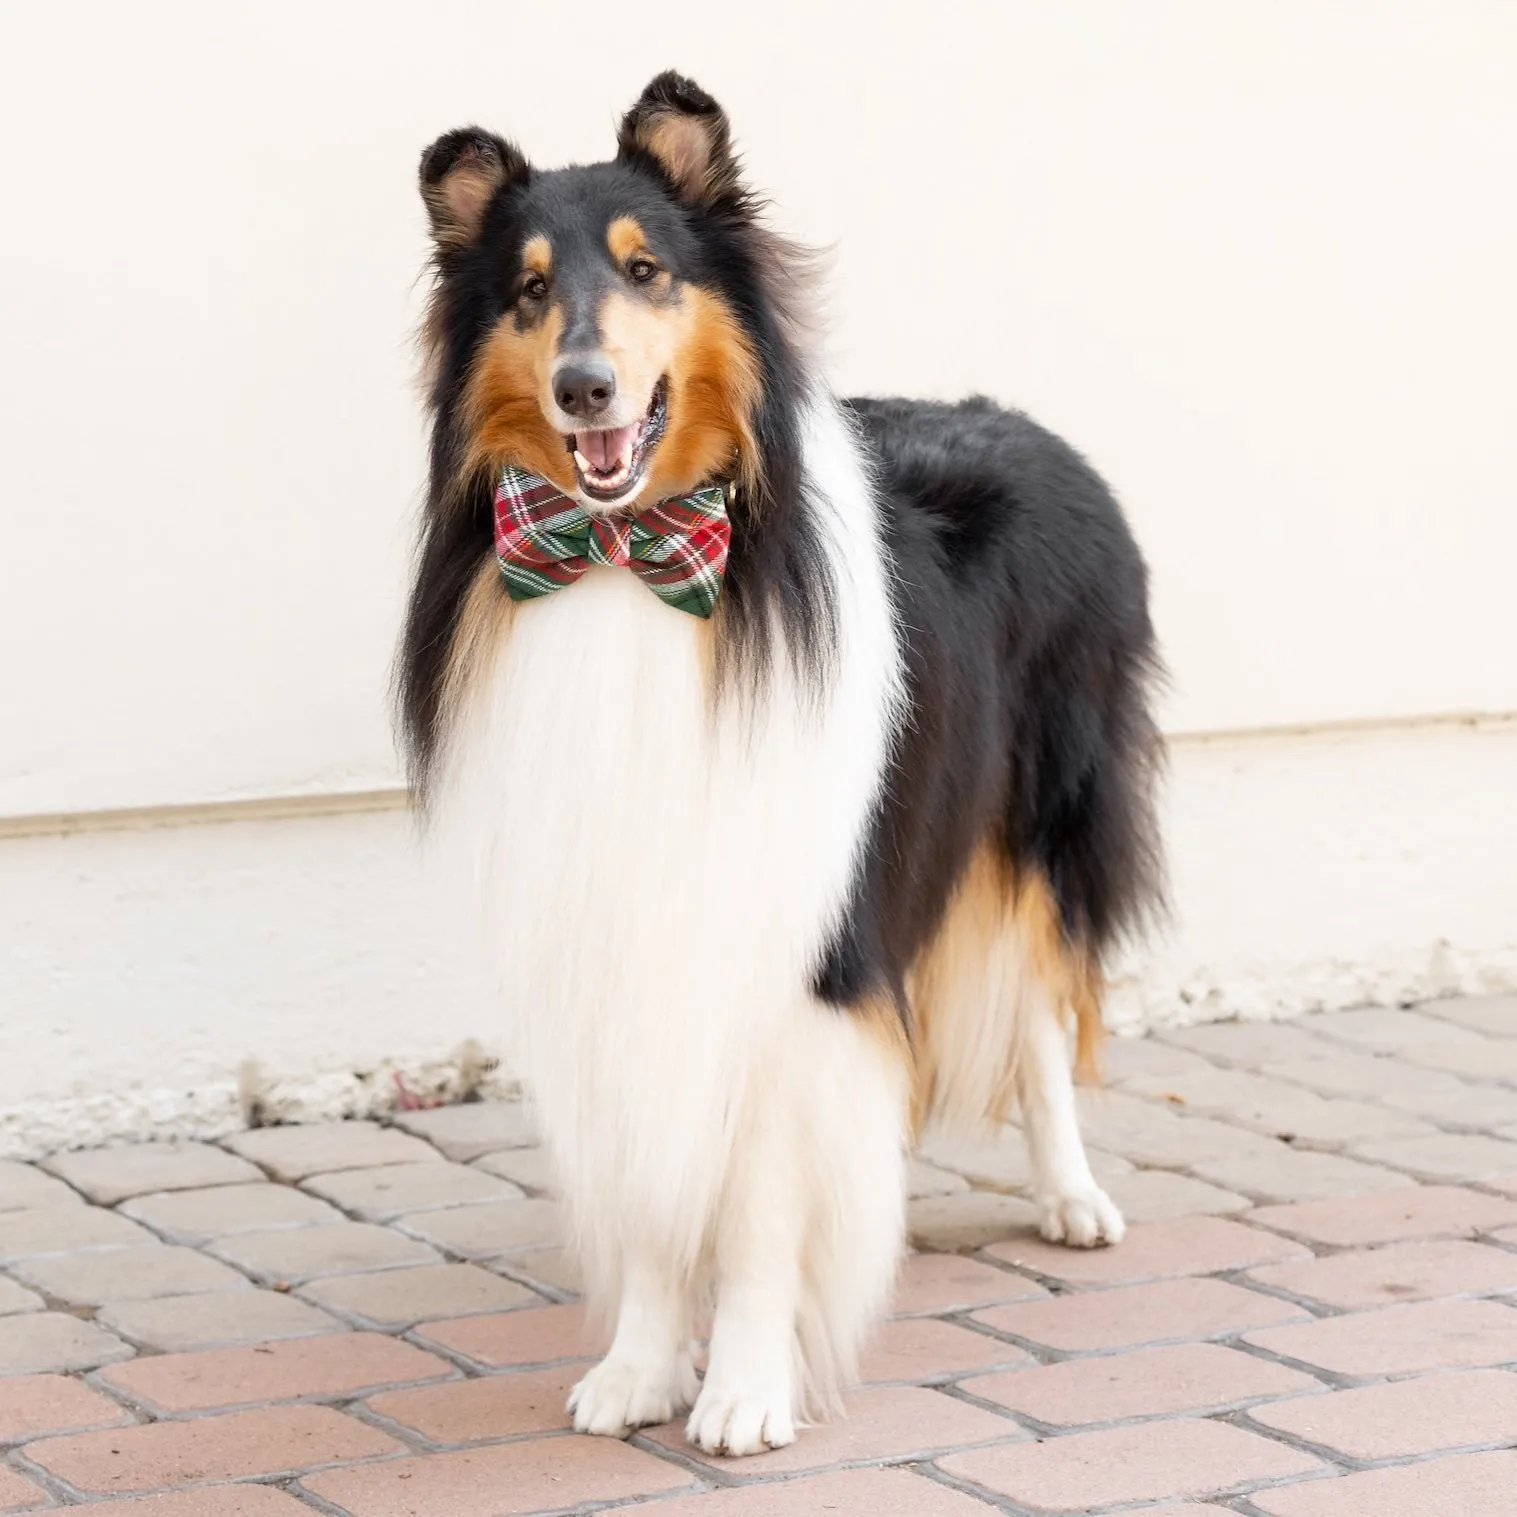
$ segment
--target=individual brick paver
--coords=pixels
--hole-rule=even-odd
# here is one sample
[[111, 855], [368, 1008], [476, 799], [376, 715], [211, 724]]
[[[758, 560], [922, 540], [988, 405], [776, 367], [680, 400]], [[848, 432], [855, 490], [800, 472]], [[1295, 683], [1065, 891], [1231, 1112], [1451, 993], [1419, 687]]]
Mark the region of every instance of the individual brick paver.
[[450, 1159], [467, 1161], [498, 1150], [529, 1147], [538, 1143], [537, 1126], [529, 1106], [521, 1102], [479, 1102], [395, 1115], [395, 1125], [425, 1139]]
[[186, 1486], [201, 1482], [283, 1474], [404, 1451], [404, 1445], [370, 1425], [326, 1407], [301, 1405], [266, 1409], [41, 1440], [25, 1447], [29, 1460], [86, 1493], [119, 1494]]
[[100, 1326], [65, 1313], [39, 1312], [0, 1318], [0, 1376], [85, 1370], [133, 1356], [134, 1348]]
[[1435, 1129], [1410, 1114], [1372, 1103], [1342, 1098], [1327, 1098], [1303, 1087], [1242, 1071], [1223, 1070], [1210, 1066], [1189, 1075], [1144, 1077], [1126, 1082], [1126, 1090], [1161, 1100], [1175, 1101], [1187, 1111], [1230, 1120], [1261, 1134], [1327, 1148], [1387, 1137], [1427, 1134]]
[[1033, 1238], [1009, 1240], [987, 1249], [989, 1255], [1022, 1270], [1075, 1284], [1110, 1285], [1153, 1279], [1212, 1274], [1283, 1260], [1309, 1257], [1305, 1247], [1264, 1231], [1220, 1218], [1197, 1217], [1132, 1227], [1120, 1247], [1085, 1250], [1070, 1250]]
[[501, 1256], [484, 1262], [486, 1268], [523, 1283], [553, 1300], [577, 1299], [584, 1291], [582, 1269], [571, 1248], [560, 1246]]
[[303, 1188], [332, 1202], [361, 1219], [383, 1222], [401, 1214], [487, 1201], [519, 1198], [524, 1192], [511, 1181], [470, 1166], [452, 1163], [409, 1163], [315, 1175], [303, 1181]]
[[1303, 1307], [1222, 1281], [1206, 1278], [1163, 1281], [1096, 1292], [1085, 1292], [977, 1311], [975, 1320], [1022, 1340], [1065, 1353], [1095, 1353], [1166, 1342], [1196, 1341], [1235, 1336], [1248, 1330], [1312, 1319]]
[[553, 1200], [528, 1198], [457, 1207], [446, 1210], [408, 1214], [398, 1219], [398, 1224], [413, 1235], [466, 1258], [476, 1259], [561, 1243], [564, 1234], [562, 1208]]
[[1415, 1009], [1424, 1015], [1439, 1018], [1493, 1037], [1517, 1038], [1517, 995], [1496, 995], [1442, 1000], [1424, 1003]]
[[938, 1383], [995, 1367], [1030, 1364], [1029, 1356], [1013, 1345], [944, 1321], [921, 1317], [897, 1319], [883, 1324], [876, 1332], [859, 1368], [862, 1383]]
[[41, 1297], [12, 1280], [0, 1276], [0, 1316], [5, 1316], [42, 1309], [45, 1303]]
[[287, 1493], [266, 1485], [237, 1484], [199, 1487], [192, 1490], [92, 1503], [89, 1508], [90, 1517], [310, 1517], [310, 1508]]
[[1375, 1053], [1400, 1054], [1427, 1045], [1478, 1041], [1476, 1034], [1442, 1019], [1431, 1018], [1414, 1011], [1389, 1008], [1358, 1008], [1320, 1014], [1312, 1019], [1311, 1027], [1313, 1034], [1332, 1038]]
[[281, 1185], [262, 1184], [140, 1196], [124, 1203], [120, 1209], [172, 1240], [196, 1245], [214, 1238], [281, 1227], [294, 1227], [342, 1221], [341, 1213], [317, 1198]]
[[0, 1160], [0, 1214], [20, 1209], [33, 1209], [56, 1205], [82, 1204], [82, 1198], [70, 1187], [33, 1166], [9, 1160]]
[[424, 1344], [435, 1345], [487, 1368], [510, 1368], [545, 1364], [568, 1359], [582, 1359], [603, 1354], [609, 1344], [587, 1326], [584, 1309], [577, 1305], [560, 1305], [426, 1324], [416, 1330], [415, 1337]]
[[1413, 1374], [1448, 1368], [1472, 1368], [1517, 1363], [1517, 1310], [1490, 1300], [1453, 1300], [1410, 1304], [1317, 1321], [1310, 1324], [1269, 1329], [1248, 1334], [1245, 1341], [1279, 1355], [1350, 1378], [1367, 1379]]
[[292, 1182], [320, 1173], [410, 1162], [441, 1162], [441, 1156], [434, 1147], [408, 1134], [359, 1120], [295, 1127], [264, 1128], [238, 1134], [227, 1140], [227, 1147], [260, 1166], [277, 1179]]
[[1269, 1517], [1446, 1517], [1511, 1517], [1517, 1482], [1517, 1451], [1494, 1451], [1463, 1455], [1426, 1463], [1359, 1473], [1328, 1483], [1314, 1482], [1255, 1494], [1252, 1502]]
[[1453, 1240], [1419, 1240], [1310, 1260], [1265, 1267], [1249, 1272], [1251, 1281], [1340, 1309], [1357, 1310], [1396, 1302], [1517, 1291], [1517, 1254], [1472, 1242]]
[[[1266, 1201], [1278, 1202], [1364, 1194], [1409, 1188], [1414, 1182], [1401, 1173], [1348, 1156], [1299, 1149], [1281, 1141], [1259, 1138], [1253, 1150], [1202, 1156], [1191, 1167], [1198, 1176]], [[1431, 1141], [1425, 1137], [1393, 1141], [1416, 1143]], [[1353, 1152], [1369, 1156], [1368, 1149], [1357, 1149]]]
[[46, 1374], [0, 1379], [0, 1444], [17, 1442], [47, 1434], [66, 1433], [122, 1424], [132, 1420], [118, 1404], [81, 1382], [61, 1375]]
[[259, 1181], [264, 1177], [255, 1165], [208, 1144], [170, 1142], [141, 1144], [58, 1154], [46, 1161], [44, 1166], [98, 1204], [109, 1206], [135, 1195]]
[[1135, 1170], [1130, 1173], [1110, 1177], [1102, 1183], [1129, 1222], [1157, 1221], [1181, 1216], [1234, 1214], [1248, 1210], [1253, 1203], [1247, 1197], [1191, 1176], [1158, 1170]]
[[470, 1168], [513, 1182], [530, 1193], [552, 1195], [558, 1192], [558, 1181], [546, 1150], [540, 1147], [495, 1151], [472, 1161]]
[[907, 1227], [912, 1244], [923, 1249], [953, 1251], [974, 1249], [1019, 1231], [1035, 1231], [1038, 1219], [1036, 1209], [1031, 1202], [1019, 1197], [981, 1191], [913, 1199], [907, 1206]]
[[1424, 1187], [1355, 1199], [1269, 1206], [1254, 1211], [1248, 1219], [1313, 1243], [1344, 1247], [1385, 1243], [1442, 1236], [1469, 1237], [1517, 1221], [1517, 1204], [1464, 1188], [1441, 1186]]
[[1255, 1133], [1202, 1116], [1186, 1116], [1164, 1103], [1146, 1099], [1125, 1090], [1098, 1090], [1081, 1092], [1082, 1125], [1089, 1141], [1138, 1165], [1166, 1169], [1194, 1168], [1199, 1157], [1257, 1154], [1268, 1142]]
[[1342, 1044], [1314, 1035], [1309, 1029], [1316, 1019], [1303, 1019], [1299, 1022], [1260, 1022], [1240, 1021], [1204, 1024], [1182, 1029], [1164, 1029], [1155, 1034], [1157, 1042], [1188, 1049], [1225, 1065], [1249, 1069], [1301, 1060], [1331, 1060], [1339, 1055]]
[[705, 1454], [685, 1441], [681, 1423], [653, 1429], [645, 1434], [650, 1440], [720, 1472], [726, 1478], [743, 1480], [808, 1471], [838, 1464], [913, 1461], [943, 1450], [995, 1441], [1017, 1441], [1020, 1448], [1031, 1435], [1013, 1421], [934, 1390], [917, 1387], [865, 1389], [845, 1397], [846, 1418], [807, 1430], [794, 1444], [736, 1462]]
[[648, 1517], [823, 1517], [827, 1514], [859, 1514], [863, 1517], [991, 1517], [995, 1509], [971, 1496], [909, 1471], [888, 1468], [850, 1470], [787, 1481], [651, 1502], [634, 1509]]
[[401, 1331], [423, 1321], [460, 1317], [472, 1313], [497, 1312], [519, 1306], [541, 1304], [541, 1299], [525, 1286], [471, 1264], [437, 1264], [419, 1267], [322, 1279], [302, 1288], [299, 1294], [341, 1317], [385, 1331]]
[[10, 1470], [0, 1467], [0, 1512], [22, 1512], [49, 1505], [48, 1493], [32, 1482]]
[[[997, 1134], [981, 1140], [930, 1140], [923, 1145], [922, 1152], [935, 1166], [964, 1177], [975, 1185], [1010, 1191], [1028, 1191], [1033, 1183], [1033, 1176], [1025, 1144], [1018, 1129], [1007, 1127]], [[1127, 1160], [1092, 1147], [1088, 1153], [1094, 1175], [1100, 1180], [1129, 1172], [1133, 1167]]]
[[1000, 1303], [1045, 1298], [1048, 1291], [1026, 1277], [954, 1254], [911, 1254], [903, 1263], [894, 1293], [891, 1310], [898, 1315], [941, 1314]]
[[1478, 1180], [1517, 1168], [1517, 1144], [1480, 1134], [1440, 1133], [1429, 1137], [1395, 1139], [1358, 1146], [1353, 1153], [1377, 1163], [1393, 1166], [1415, 1175], [1434, 1180]]
[[239, 1272], [188, 1248], [158, 1245], [87, 1251], [20, 1261], [11, 1267], [16, 1275], [56, 1300], [77, 1305], [100, 1305], [108, 1302], [202, 1292], [247, 1289], [250, 1283]]
[[317, 1228], [283, 1229], [241, 1235], [219, 1241], [211, 1246], [214, 1253], [264, 1282], [296, 1284], [323, 1277], [438, 1262], [438, 1252], [422, 1242], [370, 1223], [346, 1222]]
[[1517, 1443], [1517, 1374], [1494, 1370], [1477, 1370], [1398, 1381], [1258, 1406], [1249, 1413], [1254, 1422], [1354, 1460], [1368, 1463], [1458, 1449]]
[[590, 1502], [611, 1502], [688, 1488], [695, 1482], [690, 1473], [663, 1459], [612, 1439], [551, 1437], [383, 1462], [310, 1476], [301, 1483], [314, 1494], [355, 1517], [501, 1517], [577, 1507]]
[[1265, 1482], [1326, 1471], [1325, 1465], [1311, 1456], [1230, 1425], [1202, 1419], [1180, 1419], [1054, 1438], [1035, 1444], [960, 1453], [937, 1461], [945, 1472], [1044, 1513], [1081, 1513], [1122, 1502], [1216, 1495]]
[[1517, 1038], [1485, 1039], [1471, 1038], [1423, 1045], [1407, 1050], [1404, 1056], [1414, 1063], [1484, 1081], [1497, 1081], [1510, 1085], [1517, 1084]]
[[1140, 1349], [1127, 1353], [1095, 1356], [1007, 1374], [975, 1378], [963, 1382], [963, 1389], [1050, 1427], [1073, 1427], [1189, 1412], [1218, 1412], [1260, 1399], [1299, 1394], [1320, 1388], [1310, 1376], [1216, 1344], [1193, 1343]]
[[571, 1424], [566, 1409], [567, 1394], [583, 1373], [584, 1365], [564, 1365], [547, 1369], [456, 1381], [417, 1389], [391, 1392], [371, 1397], [368, 1404], [372, 1412], [439, 1445], [458, 1445], [568, 1429]]
[[64, 1205], [29, 1209], [17, 1209], [5, 1214], [0, 1230], [0, 1263], [42, 1255], [66, 1253], [81, 1249], [113, 1247], [153, 1242], [153, 1235], [127, 1218], [97, 1207]]
[[944, 1169], [918, 1158], [911, 1158], [907, 1164], [906, 1185], [907, 1197], [913, 1198], [960, 1193], [970, 1188], [970, 1183], [963, 1175]]
[[111, 1303], [99, 1311], [97, 1321], [142, 1347], [168, 1352], [325, 1334], [337, 1330], [343, 1325], [315, 1306], [286, 1294], [260, 1290], [249, 1290]]
[[416, 1347], [379, 1334], [353, 1333], [190, 1353], [143, 1357], [101, 1372], [100, 1381], [135, 1402], [162, 1413], [178, 1414], [286, 1401], [354, 1397], [389, 1386], [437, 1380], [457, 1373], [449, 1363]]

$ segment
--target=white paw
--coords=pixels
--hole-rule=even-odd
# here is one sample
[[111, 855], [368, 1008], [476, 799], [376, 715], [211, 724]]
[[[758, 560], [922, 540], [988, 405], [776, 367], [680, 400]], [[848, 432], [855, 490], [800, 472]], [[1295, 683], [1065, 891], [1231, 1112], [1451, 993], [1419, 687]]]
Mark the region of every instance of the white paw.
[[1125, 1224], [1120, 1212], [1104, 1191], [1093, 1185], [1086, 1189], [1066, 1194], [1045, 1194], [1038, 1198], [1040, 1233], [1049, 1241], [1085, 1248], [1119, 1243], [1125, 1234]]
[[737, 1458], [788, 1445], [796, 1440], [790, 1393], [788, 1387], [768, 1393], [725, 1390], [707, 1383], [697, 1400], [686, 1429], [686, 1437], [708, 1454], [724, 1453]]
[[672, 1364], [654, 1368], [606, 1358], [588, 1372], [571, 1391], [567, 1406], [577, 1432], [623, 1438], [639, 1427], [668, 1422], [691, 1406], [699, 1385], [690, 1352], [682, 1350]]

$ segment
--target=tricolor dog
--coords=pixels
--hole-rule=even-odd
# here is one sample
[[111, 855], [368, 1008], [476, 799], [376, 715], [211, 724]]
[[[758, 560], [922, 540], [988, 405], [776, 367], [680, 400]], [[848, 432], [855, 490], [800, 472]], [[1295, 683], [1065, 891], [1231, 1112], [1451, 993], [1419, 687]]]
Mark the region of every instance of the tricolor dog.
[[[401, 660], [401, 703], [416, 783], [438, 831], [467, 841], [482, 944], [495, 956], [503, 1036], [537, 1103], [592, 1297], [615, 1318], [613, 1346], [572, 1392], [575, 1427], [613, 1436], [684, 1413], [701, 1448], [741, 1455], [790, 1443], [798, 1421], [827, 1413], [892, 1285], [903, 1244], [903, 1160], [923, 1123], [968, 1129], [1021, 1113], [1044, 1236], [1080, 1247], [1119, 1241], [1124, 1223], [1091, 1174], [1076, 1123], [1070, 1052], [1090, 1060], [1099, 1036], [1103, 957], [1158, 901], [1152, 786], [1160, 752], [1145, 693], [1156, 667], [1143, 563], [1111, 493], [1079, 455], [1026, 417], [977, 398], [958, 404], [836, 398], [809, 340], [805, 259], [765, 226], [716, 103], [687, 79], [663, 74], [628, 111], [610, 162], [540, 171], [506, 140], [474, 127], [443, 135], [420, 163], [437, 275], [424, 331], [432, 428], [429, 496]], [[704, 1377], [691, 1354], [696, 1322], [714, 1311]]]

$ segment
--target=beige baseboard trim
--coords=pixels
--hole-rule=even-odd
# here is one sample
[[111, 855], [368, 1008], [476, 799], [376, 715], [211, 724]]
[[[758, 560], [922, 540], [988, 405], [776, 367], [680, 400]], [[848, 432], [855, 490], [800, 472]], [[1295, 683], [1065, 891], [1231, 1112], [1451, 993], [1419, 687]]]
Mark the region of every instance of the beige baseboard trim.
[[1498, 732], [1517, 730], [1517, 711], [1501, 712], [1470, 712], [1394, 718], [1366, 718], [1310, 723], [1209, 730], [1176, 731], [1164, 734], [1170, 748], [1291, 739], [1326, 740], [1453, 731]]
[[403, 786], [358, 791], [288, 796], [272, 796], [216, 802], [159, 805], [147, 807], [0, 817], [0, 839], [24, 837], [211, 825], [245, 821], [268, 821], [407, 809], [411, 793]]
[[[356, 791], [300, 795], [278, 795], [216, 802], [169, 804], [136, 808], [0, 816], [0, 839], [211, 825], [245, 821], [264, 821], [404, 810], [411, 804], [407, 787], [395, 786]], [[1500, 732], [1517, 731], [1517, 712], [1475, 712], [1376, 720], [1372, 719], [1218, 730], [1179, 731], [1165, 735], [1170, 748], [1187, 748], [1266, 741], [1336, 740], [1442, 731]]]

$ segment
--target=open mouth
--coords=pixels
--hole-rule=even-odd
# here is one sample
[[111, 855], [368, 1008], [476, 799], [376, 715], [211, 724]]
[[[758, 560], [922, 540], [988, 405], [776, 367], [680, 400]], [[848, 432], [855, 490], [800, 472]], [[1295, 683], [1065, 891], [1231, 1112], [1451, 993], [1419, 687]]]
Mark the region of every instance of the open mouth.
[[616, 502], [634, 492], [642, 483], [651, 454], [663, 436], [667, 423], [667, 382], [662, 378], [655, 387], [647, 412], [638, 422], [618, 428], [577, 431], [568, 435], [566, 445], [573, 458], [579, 486], [586, 495], [600, 502]]

